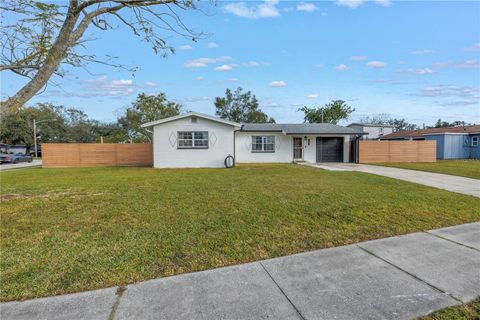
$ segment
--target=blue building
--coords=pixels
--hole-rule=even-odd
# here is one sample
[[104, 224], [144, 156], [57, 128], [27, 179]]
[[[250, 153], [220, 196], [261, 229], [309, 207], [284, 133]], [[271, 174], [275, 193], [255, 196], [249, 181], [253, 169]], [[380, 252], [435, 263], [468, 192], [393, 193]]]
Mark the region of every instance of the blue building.
[[380, 139], [385, 140], [436, 140], [436, 145], [437, 159], [480, 159], [480, 125], [473, 125], [471, 126], [423, 129], [411, 131], [399, 131], [385, 136]]
[[445, 133], [441, 134], [424, 134], [425, 140], [435, 140], [437, 147], [437, 159], [480, 159], [480, 154], [479, 141], [480, 133], [474, 134], [466, 134]]

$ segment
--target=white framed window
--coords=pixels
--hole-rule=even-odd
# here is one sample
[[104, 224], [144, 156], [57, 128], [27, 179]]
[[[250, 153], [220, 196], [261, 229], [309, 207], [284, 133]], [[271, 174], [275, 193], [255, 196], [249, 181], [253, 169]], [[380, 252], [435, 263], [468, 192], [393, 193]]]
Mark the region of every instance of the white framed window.
[[252, 136], [252, 153], [270, 152], [271, 153], [275, 152], [275, 136]]
[[479, 141], [479, 137], [472, 137], [472, 139], [471, 146], [473, 147], [477, 147], [479, 142], [478, 139]]
[[178, 131], [177, 134], [177, 149], [208, 149], [209, 146], [208, 131]]

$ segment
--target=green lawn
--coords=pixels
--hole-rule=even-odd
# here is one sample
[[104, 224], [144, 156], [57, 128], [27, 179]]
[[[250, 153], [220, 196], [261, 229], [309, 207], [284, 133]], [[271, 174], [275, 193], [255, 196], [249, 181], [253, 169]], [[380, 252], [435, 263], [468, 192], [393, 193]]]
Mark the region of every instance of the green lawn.
[[157, 277], [212, 268], [367, 240], [480, 220], [480, 199], [379, 176], [356, 172], [334, 172], [296, 165], [245, 165], [230, 169], [195, 169], [163, 170], [147, 168], [28, 169], [1, 173], [1, 214], [0, 299], [4, 301], [53, 295], [125, 284]]
[[432, 172], [454, 175], [472, 178], [476, 179], [480, 179], [480, 160], [437, 160], [437, 162], [433, 163], [375, 163], [375, 165], [379, 165], [402, 168], [409, 169]]
[[419, 318], [419, 320], [476, 320], [480, 319], [480, 297], [472, 302], [459, 306], [447, 308], [437, 311], [426, 317]]

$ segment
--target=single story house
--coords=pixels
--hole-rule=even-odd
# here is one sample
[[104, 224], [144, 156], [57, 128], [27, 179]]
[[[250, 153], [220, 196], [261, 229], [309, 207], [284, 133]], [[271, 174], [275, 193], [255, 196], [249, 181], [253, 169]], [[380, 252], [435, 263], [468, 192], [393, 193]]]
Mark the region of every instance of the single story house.
[[241, 163], [282, 162], [287, 163], [295, 161], [320, 162], [336, 161], [341, 162], [349, 162], [351, 157], [351, 142], [366, 134], [361, 130], [330, 124], [280, 124], [262, 123], [242, 124], [195, 112], [184, 114], [143, 124], [142, 127], [153, 131], [153, 159], [155, 168], [208, 167], [224, 167], [227, 156], [233, 157], [234, 161]]
[[368, 133], [362, 137], [362, 139], [375, 140], [380, 138], [386, 135], [390, 134], [394, 132], [395, 126], [387, 124], [364, 123], [352, 123], [346, 126], [348, 127], [362, 131]]
[[480, 159], [480, 148], [479, 144], [480, 134], [480, 125], [471, 125], [469, 126], [421, 129], [410, 131], [399, 131], [382, 137], [381, 140], [435, 140], [437, 147], [437, 159]]

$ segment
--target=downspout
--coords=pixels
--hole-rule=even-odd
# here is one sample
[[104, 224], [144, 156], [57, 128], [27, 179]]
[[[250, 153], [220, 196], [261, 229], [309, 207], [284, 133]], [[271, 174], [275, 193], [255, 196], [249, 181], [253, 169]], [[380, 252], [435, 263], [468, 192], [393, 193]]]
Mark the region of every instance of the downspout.
[[235, 166], [236, 162], [236, 133], [237, 131], [241, 131], [241, 127], [240, 129], [234, 130], [233, 133], [233, 166]]
[[359, 143], [361, 136], [357, 135], [355, 136], [354, 147], [354, 163], [359, 163]]

